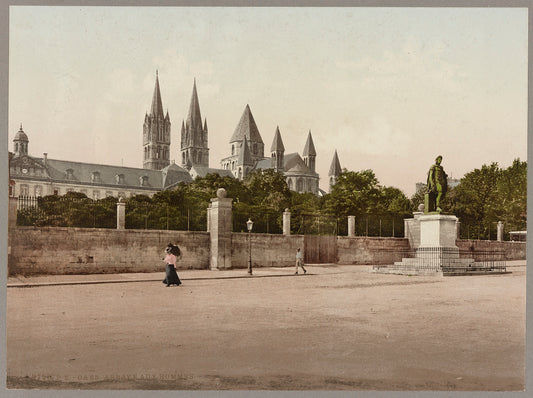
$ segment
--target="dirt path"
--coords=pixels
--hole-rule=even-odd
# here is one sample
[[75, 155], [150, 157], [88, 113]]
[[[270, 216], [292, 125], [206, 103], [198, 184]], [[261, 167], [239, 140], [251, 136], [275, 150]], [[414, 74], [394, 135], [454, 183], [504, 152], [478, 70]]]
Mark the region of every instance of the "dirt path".
[[180, 288], [166, 288], [159, 282], [42, 287], [8, 290], [7, 333], [8, 388], [160, 389], [375, 390], [522, 390], [524, 386], [525, 342], [525, 267], [514, 268], [511, 275], [437, 278], [370, 274], [367, 267], [342, 267], [330, 268], [310, 267], [311, 275], [263, 278], [188, 281]]

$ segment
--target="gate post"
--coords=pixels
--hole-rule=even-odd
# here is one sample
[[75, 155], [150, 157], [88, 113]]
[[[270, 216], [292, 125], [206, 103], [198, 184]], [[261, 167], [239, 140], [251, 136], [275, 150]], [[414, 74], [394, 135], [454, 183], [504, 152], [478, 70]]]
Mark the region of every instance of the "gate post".
[[210, 246], [210, 261], [209, 265], [210, 269], [230, 269], [232, 265], [231, 257], [232, 231], [232, 199], [226, 197], [227, 193], [224, 188], [217, 189], [217, 198], [211, 199], [211, 204], [209, 212], [208, 210], [209, 218]]
[[122, 197], [119, 197], [117, 204], [117, 229], [121, 230], [125, 229], [125, 204], [123, 201]]
[[355, 237], [355, 216], [348, 216], [348, 237]]
[[290, 234], [290, 226], [291, 214], [288, 208], [286, 208], [283, 214], [283, 235], [289, 236]]
[[18, 201], [18, 197], [9, 197], [8, 210], [8, 228], [14, 228], [16, 227], [17, 219]]
[[498, 221], [497, 226], [497, 241], [499, 241], [499, 242], [503, 241], [503, 225], [502, 221]]

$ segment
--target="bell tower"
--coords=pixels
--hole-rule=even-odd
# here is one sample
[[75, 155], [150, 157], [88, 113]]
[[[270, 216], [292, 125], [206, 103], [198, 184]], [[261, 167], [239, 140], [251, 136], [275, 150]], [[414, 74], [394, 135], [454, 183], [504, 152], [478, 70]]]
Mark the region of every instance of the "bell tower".
[[158, 170], [162, 169], [170, 164], [170, 145], [171, 141], [170, 136], [171, 124], [168, 112], [164, 116], [158, 77], [158, 73], [156, 70], [156, 79], [150, 114], [146, 113], [143, 128], [143, 146], [144, 150], [143, 157], [143, 168], [147, 169]]

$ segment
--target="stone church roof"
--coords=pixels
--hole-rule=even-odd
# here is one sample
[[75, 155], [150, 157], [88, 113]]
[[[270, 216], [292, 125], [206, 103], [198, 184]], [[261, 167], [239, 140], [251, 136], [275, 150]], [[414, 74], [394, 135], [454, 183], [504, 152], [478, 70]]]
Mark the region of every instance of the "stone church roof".
[[329, 171], [328, 175], [331, 176], [338, 176], [342, 171], [336, 149], [335, 151]]
[[312, 139], [311, 132], [312, 131], [309, 131], [308, 136], [303, 152], [303, 156], [316, 156], [316, 152], [314, 144]]
[[158, 78], [158, 73], [156, 70], [156, 80], [154, 89], [152, 102], [150, 114], [153, 116], [164, 118], [164, 115], [162, 103], [159, 83]]
[[252, 159], [248, 143], [247, 138], [248, 137], [244, 136], [242, 143], [241, 151], [240, 151], [237, 164], [240, 165], [253, 165], [254, 163]]
[[[193, 180], [186, 170], [174, 164], [169, 165], [162, 170], [155, 170], [108, 165], [87, 163], [69, 161], [52, 159], [32, 158], [45, 167], [49, 178], [53, 181], [58, 182], [104, 186], [108, 186], [140, 189], [145, 188], [161, 190], [177, 182], [189, 182]], [[140, 183], [144, 177], [145, 182], [144, 185]]]
[[248, 104], [247, 104], [239, 122], [229, 142], [231, 143], [236, 142], [240, 142], [246, 137], [248, 141], [260, 143], [264, 143], [262, 139]]
[[285, 149], [283, 143], [279, 129], [279, 126], [277, 126], [274, 138], [272, 144], [271, 148], [271, 152], [284, 152]]
[[194, 178], [198, 176], [200, 177], [204, 177], [209, 174], [217, 174], [222, 177], [226, 176], [233, 177], [234, 177], [233, 173], [229, 170], [212, 168], [200, 166], [195, 165], [191, 167], [190, 173]]
[[194, 79], [193, 89], [187, 120], [187, 124], [192, 130], [197, 128], [201, 130], [202, 128], [202, 120], [199, 103], [196, 86], [196, 80]]

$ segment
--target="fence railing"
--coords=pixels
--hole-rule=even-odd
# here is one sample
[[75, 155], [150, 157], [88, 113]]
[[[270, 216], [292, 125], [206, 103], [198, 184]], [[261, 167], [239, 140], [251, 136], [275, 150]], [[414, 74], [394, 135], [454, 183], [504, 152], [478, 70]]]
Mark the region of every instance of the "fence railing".
[[283, 213], [272, 210], [273, 211], [262, 211], [256, 210], [242, 211], [234, 209], [232, 213], [232, 232], [247, 232], [246, 222], [250, 219], [253, 221], [253, 227], [252, 232], [256, 233], [283, 234]]
[[95, 200], [87, 198], [71, 198], [58, 196], [34, 197], [23, 196], [18, 198], [17, 225], [26, 226], [44, 226], [67, 227], [96, 228], [116, 228], [116, 200], [109, 200], [109, 198], [100, 200]]
[[[464, 250], [452, 248], [434, 247], [424, 247], [416, 249], [400, 249], [380, 250], [379, 257], [376, 253], [375, 258], [390, 259], [390, 263], [385, 266], [392, 269], [406, 267], [411, 267], [419, 271], [436, 271], [441, 270], [446, 273], [461, 272], [506, 272], [505, 252], [497, 249], [491, 250]], [[384, 265], [375, 265], [374, 268], [379, 268]], [[381, 264], [385, 264], [382, 260]]]
[[170, 230], [195, 231], [206, 231], [207, 227], [207, 209], [190, 206], [180, 206], [165, 204], [155, 204], [154, 203], [135, 203], [134, 205], [126, 203], [125, 210], [125, 229], [147, 229]]

